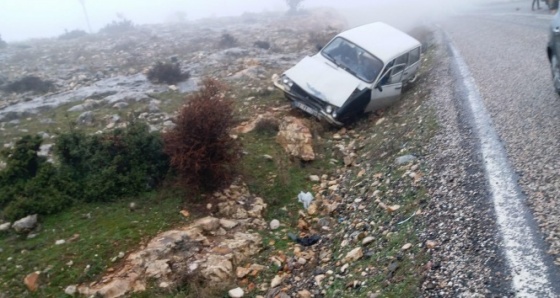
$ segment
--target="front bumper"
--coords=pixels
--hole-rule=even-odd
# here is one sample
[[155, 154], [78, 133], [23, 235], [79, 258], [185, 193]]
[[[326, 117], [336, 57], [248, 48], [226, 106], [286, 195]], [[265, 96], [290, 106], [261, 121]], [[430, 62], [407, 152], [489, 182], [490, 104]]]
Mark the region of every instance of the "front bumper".
[[343, 126], [344, 124], [336, 119], [330, 114], [327, 113], [323, 108], [323, 107], [308, 98], [293, 91], [294, 87], [290, 88], [283, 84], [280, 77], [276, 78], [273, 78], [273, 84], [279, 89], [283, 91], [287, 99], [291, 101], [293, 107], [297, 108], [319, 119], [326, 121], [332, 125], [337, 126]]

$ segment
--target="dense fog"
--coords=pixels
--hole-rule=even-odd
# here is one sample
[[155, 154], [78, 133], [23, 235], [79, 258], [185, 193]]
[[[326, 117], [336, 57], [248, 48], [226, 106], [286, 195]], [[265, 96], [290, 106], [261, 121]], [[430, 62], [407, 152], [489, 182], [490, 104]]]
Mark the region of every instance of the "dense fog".
[[[91, 31], [95, 32], [120, 16], [130, 20], [135, 24], [141, 24], [186, 21], [190, 21], [202, 18], [239, 15], [245, 12], [286, 11], [287, 7], [285, 0], [204, 0], [168, 0], [162, 1], [130, 0], [0, 0], [0, 36], [7, 41], [18, 41], [31, 38], [51, 37], [76, 29], [89, 31], [82, 5], [84, 3], [91, 26]], [[302, 5], [303, 9], [312, 9], [318, 7], [331, 7], [340, 11], [348, 19], [349, 27], [373, 21], [382, 20], [398, 27], [407, 27], [418, 22], [439, 17], [451, 15], [459, 10], [466, 10], [474, 1], [450, 0], [446, 1], [426, 0], [373, 0], [369, 1], [361, 0], [305, 0]]]

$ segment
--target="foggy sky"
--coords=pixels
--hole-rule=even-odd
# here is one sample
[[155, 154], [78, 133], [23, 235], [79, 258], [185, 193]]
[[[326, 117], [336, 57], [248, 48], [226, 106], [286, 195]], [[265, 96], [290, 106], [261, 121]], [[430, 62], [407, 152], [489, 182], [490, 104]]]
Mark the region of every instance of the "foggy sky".
[[[284, 0], [128, 0], [85, 0], [86, 6], [89, 13], [92, 30], [95, 32], [115, 19], [119, 12], [135, 24], [160, 23], [168, 21], [178, 12], [183, 12], [187, 14], [187, 20], [194, 20], [205, 17], [239, 15], [244, 12], [285, 11], [287, 7]], [[10, 42], [34, 38], [58, 36], [68, 30], [79, 29], [88, 31], [87, 26], [79, 0], [0, 0], [0, 36], [5, 40]], [[321, 6], [333, 7], [341, 11], [349, 20], [350, 26], [380, 20], [402, 27], [426, 17], [440, 16], [452, 13], [458, 9], [464, 9], [465, 2], [472, 2], [472, 0], [305, 0], [304, 7], [310, 9]]]

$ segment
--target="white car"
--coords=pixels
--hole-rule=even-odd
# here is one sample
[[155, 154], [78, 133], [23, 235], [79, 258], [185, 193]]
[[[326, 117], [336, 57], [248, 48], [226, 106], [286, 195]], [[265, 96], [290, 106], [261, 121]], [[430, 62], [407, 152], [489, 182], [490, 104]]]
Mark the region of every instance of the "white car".
[[404, 84], [415, 79], [420, 65], [421, 43], [417, 40], [405, 33], [384, 23], [376, 22], [351, 29], [335, 36], [320, 52], [315, 55], [307, 57], [281, 75], [273, 79], [275, 86], [283, 91], [294, 107], [298, 108], [318, 118], [323, 119], [336, 126], [341, 126], [361, 113], [368, 112], [390, 105], [399, 98]]

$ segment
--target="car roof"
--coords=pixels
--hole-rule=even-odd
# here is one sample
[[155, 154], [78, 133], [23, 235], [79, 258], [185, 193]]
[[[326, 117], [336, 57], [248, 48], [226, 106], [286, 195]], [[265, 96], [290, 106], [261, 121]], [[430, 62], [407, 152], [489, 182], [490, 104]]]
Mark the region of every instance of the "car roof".
[[346, 39], [360, 46], [380, 59], [385, 63], [392, 61], [397, 56], [412, 49], [421, 46], [420, 42], [409, 35], [391, 26], [381, 22], [375, 22], [350, 29], [337, 35]]

